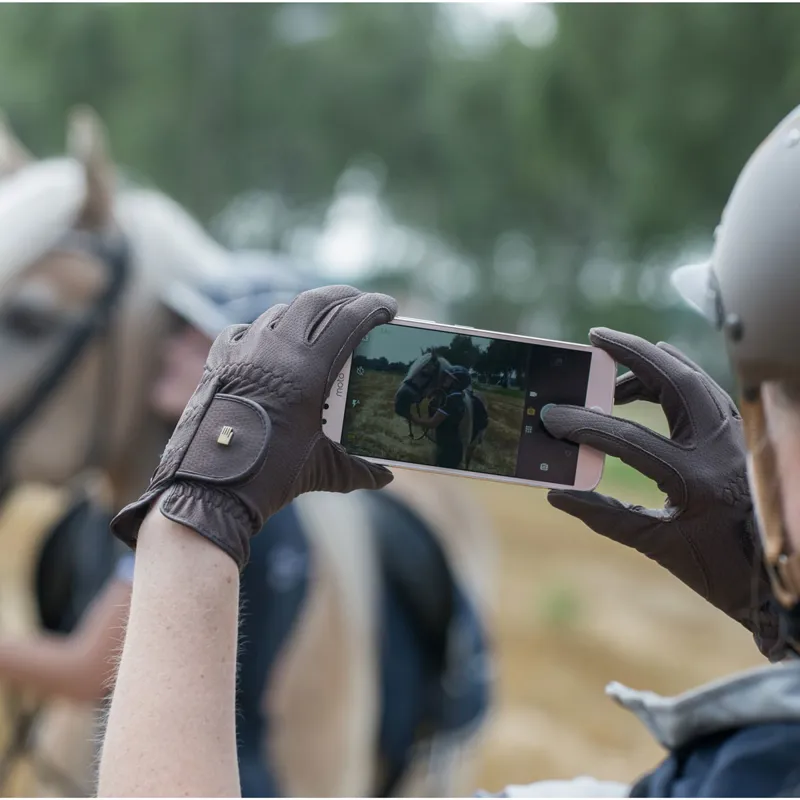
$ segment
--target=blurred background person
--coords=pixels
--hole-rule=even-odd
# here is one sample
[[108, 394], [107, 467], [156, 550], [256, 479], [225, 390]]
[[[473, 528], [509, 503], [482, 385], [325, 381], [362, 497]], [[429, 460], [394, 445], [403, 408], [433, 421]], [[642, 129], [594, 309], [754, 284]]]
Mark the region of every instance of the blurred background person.
[[[158, 193], [119, 190], [100, 119], [86, 108], [70, 116], [67, 136], [72, 158], [22, 163], [0, 187], [0, 213], [25, 224], [6, 239], [2, 262], [6, 279], [0, 318], [0, 352], [5, 366], [0, 407], [4, 477], [11, 493], [18, 481], [71, 481], [80, 487], [77, 498], [51, 530], [29, 530], [16, 515], [18, 544], [8, 541], [16, 568], [13, 586], [35, 604], [44, 635], [0, 635], [0, 681], [9, 691], [85, 703], [97, 702], [107, 694], [127, 613], [133, 558], [116, 559], [107, 529], [108, 515], [141, 474], [150, 441], [161, 449], [199, 381], [211, 341], [225, 326], [248, 321], [322, 278], [266, 253], [237, 256], [220, 250], [183, 212]], [[244, 573], [238, 708], [242, 791], [248, 795], [331, 793], [388, 795], [416, 786], [428, 793], [451, 792], [462, 768], [458, 761], [486, 717], [490, 681], [485, 589], [490, 564], [480, 543], [491, 543], [490, 526], [456, 485], [436, 485], [409, 475], [389, 492], [299, 500], [273, 519]], [[34, 705], [11, 717], [13, 738], [2, 759], [4, 767], [29, 748], [36, 777], [72, 793], [90, 792], [89, 762], [65, 758], [61, 745]], [[110, 495], [96, 508], [87, 488], [99, 469], [109, 471]], [[90, 744], [90, 735], [65, 713], [58, 718], [64, 737]], [[45, 733], [30, 746], [28, 732], [33, 721]], [[166, 332], [158, 348], [147, 349], [157, 330]], [[427, 767], [434, 755], [445, 770]]]

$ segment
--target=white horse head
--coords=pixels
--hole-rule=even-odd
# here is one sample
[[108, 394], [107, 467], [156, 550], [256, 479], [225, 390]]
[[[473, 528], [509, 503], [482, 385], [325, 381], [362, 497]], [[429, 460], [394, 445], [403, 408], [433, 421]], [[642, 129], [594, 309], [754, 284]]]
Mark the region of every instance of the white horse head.
[[[7, 479], [62, 485], [87, 465], [87, 455], [110, 476], [116, 508], [141, 493], [171, 432], [150, 412], [149, 395], [171, 316], [161, 301], [176, 279], [229, 270], [230, 254], [216, 244], [184, 210], [159, 192], [123, 186], [110, 159], [103, 126], [94, 114], [82, 108], [73, 114], [68, 125], [68, 157], [37, 162], [0, 126], [0, 431], [7, 435], [1, 463]], [[375, 552], [375, 529], [357, 496], [315, 494], [298, 500], [299, 512], [315, 554], [316, 572], [306, 609], [264, 693], [264, 710], [277, 720], [264, 747], [289, 795], [368, 795], [374, 792], [377, 772], [376, 738], [380, 712], [377, 701], [380, 566]], [[486, 610], [487, 551], [492, 545], [489, 525], [471, 500], [455, 486], [435, 490], [428, 477], [401, 476], [393, 488], [422, 515], [450, 557], [453, 569], [483, 616]], [[99, 309], [115, 278], [124, 271], [124, 280], [104, 322], [72, 350], [69, 363], [59, 362], [64, 346]], [[64, 717], [66, 736], [54, 737], [48, 752], [81, 783], [87, 777], [88, 763], [66, 763], [62, 742], [81, 738], [71, 712]], [[54, 364], [66, 365], [38, 404], [30, 404]], [[416, 792], [450, 791], [424, 782]], [[447, 362], [428, 353], [427, 366]], [[87, 452], [87, 444], [100, 439], [101, 449]], [[13, 431], [3, 422], [24, 419]]]
[[[97, 464], [114, 478], [116, 499], [121, 503], [141, 488], [159, 444], [141, 440], [142, 429], [150, 427], [146, 398], [168, 316], [159, 299], [166, 280], [189, 271], [225, 269], [228, 257], [181, 208], [158, 192], [121, 187], [109, 156], [103, 125], [89, 109], [78, 109], [70, 116], [67, 133], [68, 157], [35, 162], [23, 160], [8, 141], [8, 129], [0, 129], [0, 154], [16, 153], [16, 161], [2, 160], [7, 173], [0, 184], [0, 362], [3, 376], [0, 385], [0, 424], [20, 422], [7, 431], [2, 456], [7, 480], [63, 483], [86, 466], [87, 442], [102, 438], [102, 453]], [[42, 394], [41, 384], [57, 359], [64, 359], [65, 342], [81, 338], [78, 331], [101, 309], [118, 269], [125, 273], [104, 326], [97, 326], [74, 348], [68, 363]]]

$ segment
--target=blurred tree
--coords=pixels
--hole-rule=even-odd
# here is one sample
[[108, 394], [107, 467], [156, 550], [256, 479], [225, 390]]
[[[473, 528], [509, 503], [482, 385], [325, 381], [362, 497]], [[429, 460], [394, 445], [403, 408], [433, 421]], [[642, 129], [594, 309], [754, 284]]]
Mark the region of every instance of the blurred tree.
[[437, 352], [445, 358], [452, 364], [467, 367], [474, 367], [481, 355], [481, 350], [474, 344], [471, 336], [460, 334], [456, 334], [447, 347], [437, 348]]
[[527, 348], [515, 342], [498, 339], [493, 339], [487, 349], [482, 352], [475, 366], [478, 372], [490, 374], [507, 373], [514, 371], [520, 376], [525, 371], [526, 361], [528, 353]]
[[[377, 172], [383, 198], [398, 221], [440, 238], [474, 271], [474, 287], [455, 303], [451, 316], [467, 324], [583, 339], [590, 324], [611, 324], [654, 338], [665, 335], [700, 342], [703, 324], [670, 307], [664, 275], [689, 246], [707, 250], [725, 198], [748, 153], [800, 96], [800, 6], [789, 4], [561, 4], [554, 7], [558, 33], [548, 45], [530, 47], [508, 28], [488, 47], [472, 52], [453, 47], [438, 7], [426, 4], [224, 4], [189, 6], [168, 4], [0, 5], [0, 100], [26, 142], [41, 153], [60, 151], [65, 109], [77, 102], [92, 103], [108, 123], [116, 156], [137, 175], [146, 175], [207, 222], [235, 196], [257, 188], [277, 194], [288, 209], [288, 226], [320, 221], [341, 175], [354, 163], [368, 163]], [[439, 266], [429, 252], [415, 263], [422, 279]], [[444, 275], [438, 286], [464, 280]], [[508, 247], [509, 241], [529, 242], [529, 247]]]

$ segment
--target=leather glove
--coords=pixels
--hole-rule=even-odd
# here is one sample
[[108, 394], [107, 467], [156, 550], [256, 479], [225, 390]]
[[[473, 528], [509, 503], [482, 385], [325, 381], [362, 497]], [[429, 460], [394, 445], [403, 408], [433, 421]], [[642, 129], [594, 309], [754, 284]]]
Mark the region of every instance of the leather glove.
[[393, 479], [388, 469], [353, 457], [321, 432], [323, 406], [334, 381], [352, 350], [372, 328], [390, 321], [396, 313], [396, 302], [386, 295], [362, 293], [349, 286], [333, 286], [302, 293], [289, 305], [274, 306], [250, 325], [233, 326], [221, 332], [211, 348], [201, 381], [176, 427], [147, 490], [140, 499], [124, 508], [111, 523], [113, 533], [134, 548], [140, 524], [157, 498], [161, 514], [192, 529], [221, 547], [242, 568], [249, 558], [249, 538], [260, 530], [265, 520], [302, 493], [312, 491], [348, 492], [364, 488], [382, 488]]
[[599, 534], [634, 548], [663, 566], [697, 593], [753, 633], [760, 652], [775, 661], [783, 655], [777, 612], [772, 605], [769, 581], [761, 559], [746, 469], [746, 454], [741, 418], [731, 398], [699, 367], [668, 343], [653, 344], [634, 336], [599, 327], [590, 333], [591, 343], [607, 352], [618, 362], [631, 369], [617, 380], [615, 402], [622, 405], [637, 400], [660, 403], [670, 427], [670, 440], [637, 423], [575, 406], [552, 406], [543, 411], [542, 422], [551, 435], [589, 446], [618, 458], [655, 482], [667, 497], [664, 509], [646, 509], [594, 492], [551, 490], [547, 498], [552, 505], [578, 518]]

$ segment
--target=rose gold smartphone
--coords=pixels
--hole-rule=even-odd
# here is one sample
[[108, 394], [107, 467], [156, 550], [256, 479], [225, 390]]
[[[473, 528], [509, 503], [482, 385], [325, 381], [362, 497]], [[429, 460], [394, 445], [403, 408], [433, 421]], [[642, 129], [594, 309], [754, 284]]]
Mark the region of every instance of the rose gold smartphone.
[[392, 323], [378, 327], [365, 337], [340, 373], [324, 408], [323, 431], [353, 454], [387, 465], [551, 488], [595, 489], [601, 478], [605, 457], [594, 449], [555, 439], [540, 422], [540, 409], [551, 402], [580, 405], [611, 413], [617, 367], [608, 353], [587, 346], [398, 317]]

